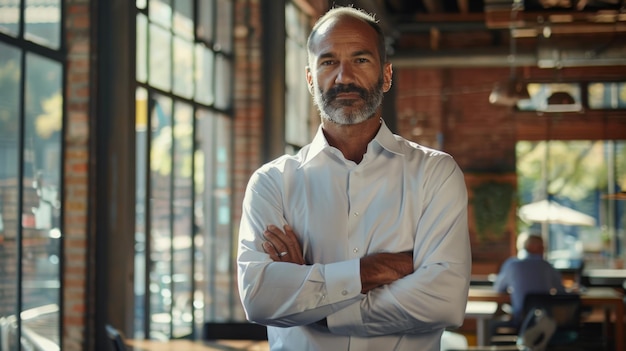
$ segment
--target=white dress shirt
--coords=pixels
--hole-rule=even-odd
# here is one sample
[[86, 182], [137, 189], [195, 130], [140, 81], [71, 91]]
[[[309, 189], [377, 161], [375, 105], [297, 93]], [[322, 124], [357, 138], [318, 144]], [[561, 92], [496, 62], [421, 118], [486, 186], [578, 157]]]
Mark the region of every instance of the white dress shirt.
[[[383, 122], [377, 136], [369, 144], [363, 160], [358, 164], [344, 158], [341, 152], [328, 144], [320, 128], [311, 144], [304, 147], [295, 155], [285, 155], [263, 166], [253, 174], [246, 190], [239, 233], [238, 262], [238, 286], [246, 317], [253, 322], [267, 325], [271, 350], [323, 351], [360, 350], [439, 350], [443, 328], [459, 326], [463, 322], [469, 284], [471, 260], [467, 218], [467, 193], [462, 172], [450, 155], [418, 145], [393, 134]], [[366, 294], [361, 293], [359, 258], [369, 254], [381, 252], [400, 252], [413, 251], [414, 273], [392, 283], [372, 290]], [[262, 248], [264, 229], [271, 224], [281, 227], [288, 223], [299, 238], [307, 265], [272, 261]], [[326, 318], [328, 328], [315, 323]]]

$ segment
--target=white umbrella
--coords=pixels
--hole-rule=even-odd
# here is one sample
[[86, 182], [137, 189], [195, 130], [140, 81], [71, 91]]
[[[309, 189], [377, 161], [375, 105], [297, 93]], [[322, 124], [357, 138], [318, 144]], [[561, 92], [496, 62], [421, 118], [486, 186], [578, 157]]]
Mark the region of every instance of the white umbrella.
[[561, 205], [555, 202], [546, 200], [541, 200], [520, 207], [518, 213], [519, 217], [526, 222], [555, 223], [567, 225], [595, 226], [596, 222], [595, 218], [579, 211]]

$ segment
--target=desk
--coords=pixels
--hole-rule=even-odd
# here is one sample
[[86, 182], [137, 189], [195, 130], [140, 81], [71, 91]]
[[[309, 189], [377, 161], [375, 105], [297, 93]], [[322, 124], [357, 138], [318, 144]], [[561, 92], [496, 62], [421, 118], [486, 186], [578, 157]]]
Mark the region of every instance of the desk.
[[241, 340], [227, 340], [205, 341], [179, 340], [162, 341], [150, 340], [132, 340], [130, 339], [125, 341], [126, 345], [131, 346], [133, 351], [269, 351], [269, 345], [267, 341]]
[[[624, 331], [624, 304], [622, 294], [611, 288], [591, 287], [580, 293], [582, 306], [599, 307], [604, 309], [606, 313], [607, 322], [610, 322], [610, 314], [612, 313], [615, 319], [614, 324], [615, 350], [625, 350]], [[505, 293], [498, 293], [487, 287], [470, 287], [468, 297], [468, 301], [486, 301], [495, 302], [499, 305], [510, 303], [510, 296]]]
[[477, 345], [482, 346], [486, 345], [486, 341], [488, 334], [488, 330], [486, 326], [487, 321], [493, 318], [498, 307], [498, 303], [490, 301], [468, 301], [466, 307], [465, 314], [465, 318], [469, 318], [476, 319], [476, 329]]
[[587, 281], [588, 284], [592, 286], [595, 285], [605, 286], [622, 287], [626, 288], [626, 286], [623, 285], [626, 280], [626, 269], [590, 269], [583, 272], [583, 280]]

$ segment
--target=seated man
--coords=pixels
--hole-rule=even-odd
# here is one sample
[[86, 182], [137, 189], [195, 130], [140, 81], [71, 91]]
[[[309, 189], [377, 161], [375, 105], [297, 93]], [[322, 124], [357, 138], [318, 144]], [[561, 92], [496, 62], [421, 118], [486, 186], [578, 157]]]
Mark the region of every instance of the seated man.
[[510, 327], [517, 330], [523, 320], [523, 305], [525, 297], [528, 293], [565, 293], [565, 288], [562, 282], [561, 274], [547, 261], [543, 258], [544, 250], [544, 243], [542, 237], [537, 234], [526, 234], [522, 233], [518, 241], [520, 252], [517, 257], [513, 257], [506, 260], [503, 264], [494, 283], [494, 289], [499, 292], [507, 292], [511, 295], [512, 315], [509, 320], [494, 321], [491, 330], [493, 336], [499, 327]]

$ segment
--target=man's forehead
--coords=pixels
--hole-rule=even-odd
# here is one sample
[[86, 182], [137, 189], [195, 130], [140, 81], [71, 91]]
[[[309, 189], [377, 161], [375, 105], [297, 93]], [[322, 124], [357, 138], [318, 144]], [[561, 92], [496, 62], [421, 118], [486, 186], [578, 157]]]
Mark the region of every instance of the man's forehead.
[[351, 27], [360, 30], [365, 30], [362, 28], [370, 27], [364, 20], [347, 14], [345, 14], [332, 17], [327, 19], [317, 27], [317, 34], [323, 34], [338, 28], [342, 28]]
[[[343, 15], [345, 16], [331, 18], [327, 20], [318, 27], [313, 38], [312, 47], [315, 51], [334, 45], [339, 41], [354, 42], [364, 41], [362, 37], [367, 37], [366, 42], [375, 46], [376, 33], [373, 28], [364, 21], [355, 17]], [[342, 30], [344, 35], [338, 35], [337, 30]], [[350, 34], [351, 31], [355, 33]]]

